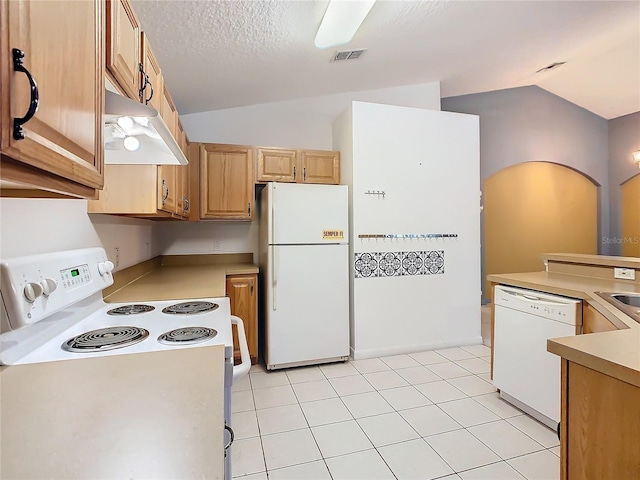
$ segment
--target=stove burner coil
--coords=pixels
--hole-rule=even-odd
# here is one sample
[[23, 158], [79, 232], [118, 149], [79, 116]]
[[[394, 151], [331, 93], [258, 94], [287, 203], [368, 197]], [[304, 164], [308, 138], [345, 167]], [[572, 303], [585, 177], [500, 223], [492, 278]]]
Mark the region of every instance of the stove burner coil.
[[158, 337], [158, 342], [167, 345], [187, 345], [194, 344], [206, 341], [216, 336], [217, 335], [217, 331], [213, 329], [205, 327], [183, 327], [166, 332]]
[[219, 305], [211, 302], [199, 301], [194, 301], [190, 302], [185, 302], [172, 305], [163, 309], [161, 313], [174, 314], [191, 314], [208, 312], [217, 309]]
[[79, 335], [68, 340], [62, 344], [61, 348], [66, 351], [70, 352], [91, 353], [99, 351], [104, 351], [122, 348], [141, 342], [149, 336], [149, 332], [145, 329], [132, 326], [119, 326], [99, 329], [86, 332]]
[[149, 305], [137, 304], [131, 304], [118, 307], [107, 311], [107, 314], [112, 315], [132, 315], [149, 312], [155, 310], [155, 307]]

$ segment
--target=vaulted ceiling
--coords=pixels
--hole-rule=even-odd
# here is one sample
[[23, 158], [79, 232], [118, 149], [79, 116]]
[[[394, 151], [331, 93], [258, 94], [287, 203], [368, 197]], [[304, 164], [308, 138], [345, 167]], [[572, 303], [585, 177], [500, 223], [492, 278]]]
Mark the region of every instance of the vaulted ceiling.
[[[181, 114], [345, 92], [440, 81], [442, 97], [497, 90], [526, 85], [537, 85], [608, 119], [640, 111], [640, 1], [398, 1], [378, 0], [351, 43], [337, 49], [318, 50], [314, 45], [314, 38], [329, 1], [256, 0], [212, 1], [133, 0], [133, 4], [163, 70], [167, 84]], [[362, 59], [330, 63], [335, 50], [368, 48]], [[535, 73], [553, 62], [568, 62], [557, 69]]]

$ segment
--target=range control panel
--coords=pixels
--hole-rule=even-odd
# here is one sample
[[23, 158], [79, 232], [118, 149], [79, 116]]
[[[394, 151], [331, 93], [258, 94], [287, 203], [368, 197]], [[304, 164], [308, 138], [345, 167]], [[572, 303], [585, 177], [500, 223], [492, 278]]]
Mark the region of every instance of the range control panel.
[[89, 248], [7, 259], [0, 263], [2, 297], [5, 304], [9, 327], [13, 330], [32, 324], [113, 284], [113, 263], [108, 260], [103, 248]]
[[60, 271], [60, 277], [63, 288], [74, 288], [77, 286], [89, 283], [91, 281], [91, 277], [89, 267], [87, 264], [82, 265], [70, 268]]

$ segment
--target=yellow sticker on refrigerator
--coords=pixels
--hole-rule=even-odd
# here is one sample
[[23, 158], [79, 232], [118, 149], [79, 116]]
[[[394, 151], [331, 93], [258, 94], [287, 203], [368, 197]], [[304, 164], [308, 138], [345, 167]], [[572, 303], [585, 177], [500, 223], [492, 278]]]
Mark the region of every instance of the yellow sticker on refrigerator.
[[344, 231], [342, 230], [323, 230], [322, 236], [323, 240], [340, 240], [344, 239]]

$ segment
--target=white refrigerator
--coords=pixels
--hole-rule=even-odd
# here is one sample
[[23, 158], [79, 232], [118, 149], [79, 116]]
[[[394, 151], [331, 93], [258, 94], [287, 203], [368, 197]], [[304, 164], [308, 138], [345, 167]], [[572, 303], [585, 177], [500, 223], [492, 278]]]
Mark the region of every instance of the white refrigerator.
[[349, 276], [348, 187], [344, 185], [327, 185], [268, 183], [261, 192], [260, 213], [260, 263], [262, 279], [262, 321], [264, 325], [265, 362], [268, 370], [346, 360], [349, 355]]

